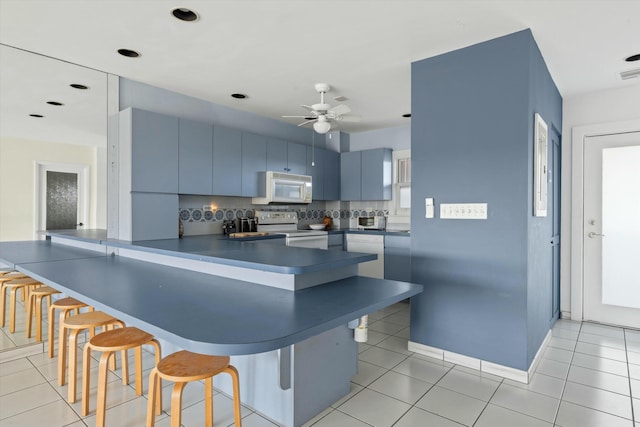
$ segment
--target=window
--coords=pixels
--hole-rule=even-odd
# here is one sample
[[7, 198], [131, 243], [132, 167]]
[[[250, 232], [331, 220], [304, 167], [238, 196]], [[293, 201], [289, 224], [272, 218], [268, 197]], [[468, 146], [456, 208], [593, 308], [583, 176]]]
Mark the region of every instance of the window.
[[394, 192], [393, 197], [395, 209], [397, 215], [410, 215], [411, 199], [411, 163], [410, 150], [397, 150], [393, 152], [394, 178]]

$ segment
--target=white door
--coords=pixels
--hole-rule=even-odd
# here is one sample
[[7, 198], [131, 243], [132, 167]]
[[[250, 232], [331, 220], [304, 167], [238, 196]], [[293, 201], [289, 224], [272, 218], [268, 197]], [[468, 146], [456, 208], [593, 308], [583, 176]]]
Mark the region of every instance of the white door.
[[619, 134], [588, 137], [585, 142], [584, 161], [584, 214], [583, 233], [584, 247], [583, 319], [605, 323], [640, 328], [640, 131]]

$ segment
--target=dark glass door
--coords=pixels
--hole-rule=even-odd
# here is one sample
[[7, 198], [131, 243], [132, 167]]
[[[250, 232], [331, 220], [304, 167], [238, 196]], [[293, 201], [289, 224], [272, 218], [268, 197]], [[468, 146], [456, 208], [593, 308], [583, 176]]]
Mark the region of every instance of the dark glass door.
[[47, 171], [46, 198], [46, 230], [74, 229], [78, 227], [78, 173], [73, 173]]

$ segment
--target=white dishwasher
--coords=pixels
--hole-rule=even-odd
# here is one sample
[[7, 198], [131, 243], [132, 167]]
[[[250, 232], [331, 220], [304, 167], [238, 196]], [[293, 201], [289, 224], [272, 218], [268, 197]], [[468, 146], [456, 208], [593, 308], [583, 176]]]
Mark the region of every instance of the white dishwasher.
[[358, 264], [358, 275], [377, 278], [384, 278], [384, 236], [367, 234], [353, 233], [346, 233], [347, 251], [350, 252], [356, 252], [377, 254], [379, 259], [372, 261]]

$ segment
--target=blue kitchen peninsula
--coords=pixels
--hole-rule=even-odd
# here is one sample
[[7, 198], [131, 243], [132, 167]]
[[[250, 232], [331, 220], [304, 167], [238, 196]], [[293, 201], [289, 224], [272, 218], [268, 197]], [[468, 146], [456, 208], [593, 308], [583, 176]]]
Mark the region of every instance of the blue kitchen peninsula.
[[[357, 370], [357, 345], [354, 341], [350, 321], [422, 292], [421, 285], [355, 276], [332, 279], [332, 263], [345, 272], [362, 260], [347, 253], [269, 245], [265, 242], [235, 242], [219, 239], [199, 239], [137, 244], [98, 242], [76, 236], [57, 234], [52, 241], [14, 242], [0, 243], [0, 262], [24, 272], [65, 293], [153, 334], [161, 340], [164, 354], [183, 349], [210, 354], [228, 354], [240, 372], [242, 402], [284, 426], [299, 426], [349, 392], [351, 378]], [[311, 275], [317, 279], [325, 273], [328, 278], [325, 282], [294, 291], [258, 284], [241, 276], [223, 277], [204, 271], [193, 271], [208, 264], [266, 273], [300, 276]], [[229, 394], [232, 383], [224, 376], [218, 376], [214, 385]], [[269, 255], [263, 255], [259, 263], [246, 257], [269, 251], [280, 261], [269, 264]], [[92, 245], [93, 249], [104, 247], [105, 251], [75, 248], [73, 244]], [[218, 251], [229, 252], [221, 258], [228, 264], [217, 264]], [[160, 256], [161, 263], [137, 258]], [[186, 250], [198, 247], [196, 254]], [[173, 258], [172, 266], [163, 262]], [[112, 254], [114, 247], [120, 255]], [[183, 261], [187, 268], [179, 267]]]

